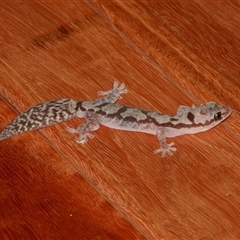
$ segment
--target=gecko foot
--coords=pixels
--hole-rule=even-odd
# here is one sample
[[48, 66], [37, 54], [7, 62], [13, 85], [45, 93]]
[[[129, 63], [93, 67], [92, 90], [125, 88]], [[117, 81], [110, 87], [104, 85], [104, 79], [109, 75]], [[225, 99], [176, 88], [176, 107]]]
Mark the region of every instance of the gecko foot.
[[153, 153], [156, 154], [160, 152], [162, 152], [161, 156], [163, 159], [166, 155], [166, 153], [170, 155], [170, 156], [173, 155], [173, 151], [174, 153], [177, 149], [175, 147], [171, 147], [175, 144], [173, 143], [167, 144], [167, 143], [165, 144], [158, 149], [154, 150]]
[[86, 134], [81, 134], [79, 138], [75, 140], [77, 143], [84, 144], [88, 142], [88, 138], [92, 139], [93, 137], [94, 139], [94, 135], [93, 135], [89, 133], [84, 133]]
[[116, 81], [115, 82], [114, 80], [113, 89], [106, 91], [98, 91], [98, 95], [102, 96], [106, 95], [110, 96], [112, 95], [118, 99], [121, 99], [121, 97], [122, 99], [121, 94], [127, 93], [127, 89], [125, 89], [125, 84], [123, 83], [119, 85], [120, 84]]
[[84, 144], [88, 142], [88, 138], [92, 139], [93, 137], [94, 139], [94, 135], [91, 134], [87, 132], [79, 132], [79, 130], [77, 129], [72, 128], [68, 127], [67, 126], [67, 131], [71, 132], [72, 133], [77, 133], [79, 134], [79, 138], [75, 140], [77, 143]]

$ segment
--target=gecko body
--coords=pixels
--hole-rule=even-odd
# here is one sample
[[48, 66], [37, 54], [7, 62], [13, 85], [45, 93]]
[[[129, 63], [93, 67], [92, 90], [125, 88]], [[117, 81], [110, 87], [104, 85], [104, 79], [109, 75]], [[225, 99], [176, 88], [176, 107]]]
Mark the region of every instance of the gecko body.
[[184, 106], [179, 107], [175, 116], [171, 116], [164, 114], [151, 111], [118, 104], [114, 103], [122, 96], [120, 95], [127, 92], [123, 83], [119, 87], [117, 82], [115, 82], [112, 90], [99, 92], [99, 95], [107, 95], [93, 101], [84, 101], [78, 102], [71, 99], [61, 99], [43, 103], [35, 106], [22, 113], [9, 124], [5, 128], [0, 135], [0, 140], [28, 131], [34, 130], [72, 119], [73, 117], [85, 118], [86, 122], [76, 129], [67, 127], [67, 131], [80, 134], [77, 142], [82, 143], [86, 143], [89, 138], [94, 138], [90, 132], [95, 131], [102, 125], [115, 129], [140, 132], [156, 135], [161, 147], [153, 152], [155, 153], [161, 152], [163, 158], [167, 153], [171, 156], [176, 149], [174, 143], [166, 144], [166, 138], [170, 138], [185, 134], [194, 134], [200, 132], [206, 131], [214, 127], [226, 119], [232, 112], [231, 108], [227, 106], [220, 106], [213, 102], [209, 102], [198, 107], [194, 106], [190, 107]]

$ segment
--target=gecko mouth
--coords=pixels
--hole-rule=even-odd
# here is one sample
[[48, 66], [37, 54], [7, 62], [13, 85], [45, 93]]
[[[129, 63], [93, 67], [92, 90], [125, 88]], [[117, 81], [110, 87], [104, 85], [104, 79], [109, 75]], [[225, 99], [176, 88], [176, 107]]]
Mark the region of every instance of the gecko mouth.
[[222, 106], [221, 109], [222, 114], [226, 116], [227, 117], [231, 115], [232, 111], [231, 107], [227, 106]]

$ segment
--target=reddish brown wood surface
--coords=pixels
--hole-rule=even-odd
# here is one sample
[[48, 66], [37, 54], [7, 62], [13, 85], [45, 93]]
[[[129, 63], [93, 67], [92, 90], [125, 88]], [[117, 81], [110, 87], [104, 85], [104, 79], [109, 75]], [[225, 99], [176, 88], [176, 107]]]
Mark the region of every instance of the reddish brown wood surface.
[[0, 125], [1, 129], [20, 112], [38, 103], [59, 98], [72, 98], [81, 101], [95, 99], [97, 91], [110, 89], [115, 78], [124, 83], [129, 91], [119, 103], [154, 110], [174, 115], [179, 105], [197, 105], [213, 100], [220, 104], [231, 105], [233, 113], [227, 121], [205, 133], [184, 136], [173, 139], [178, 150], [174, 155], [163, 159], [151, 152], [159, 146], [156, 137], [140, 133], [118, 131], [102, 127], [94, 133], [95, 137], [85, 145], [79, 145], [73, 140], [77, 137], [65, 131], [67, 126], [75, 127], [84, 120], [78, 119], [40, 130], [13, 137], [0, 142], [0, 239], [171, 239], [240, 239], [240, 145], [239, 141], [240, 77], [240, 5], [239, 1], [137, 1], [89, 1], [48, 2], [22, 2], [0, 1]]

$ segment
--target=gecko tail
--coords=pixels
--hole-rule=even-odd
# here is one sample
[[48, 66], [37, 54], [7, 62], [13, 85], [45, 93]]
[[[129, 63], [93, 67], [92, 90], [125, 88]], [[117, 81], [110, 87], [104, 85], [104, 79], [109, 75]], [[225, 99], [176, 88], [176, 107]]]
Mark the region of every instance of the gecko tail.
[[35, 130], [66, 121], [72, 119], [76, 114], [76, 102], [71, 99], [58, 99], [60, 100], [55, 100], [39, 104], [29, 109], [22, 113], [9, 123], [3, 130], [0, 134], [0, 141], [1, 141], [12, 136], [20, 134], [24, 132]]

